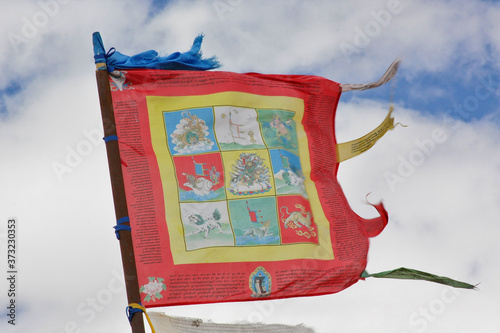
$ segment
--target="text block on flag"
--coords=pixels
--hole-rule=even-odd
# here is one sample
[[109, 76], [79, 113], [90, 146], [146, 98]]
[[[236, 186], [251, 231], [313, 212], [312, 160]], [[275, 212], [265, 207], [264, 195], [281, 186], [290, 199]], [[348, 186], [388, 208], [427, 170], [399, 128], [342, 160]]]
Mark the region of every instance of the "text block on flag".
[[356, 215], [349, 207], [336, 178], [338, 164], [334, 128], [335, 110], [342, 91], [338, 83], [316, 76], [244, 74], [217, 72], [131, 70], [122, 72], [120, 78], [111, 77], [113, 102], [141, 294], [146, 307], [180, 304], [201, 303], [315, 295], [337, 292], [358, 281], [366, 265], [368, 238], [377, 235], [387, 223], [382, 205], [375, 207], [383, 214], [379, 219], [365, 220]]

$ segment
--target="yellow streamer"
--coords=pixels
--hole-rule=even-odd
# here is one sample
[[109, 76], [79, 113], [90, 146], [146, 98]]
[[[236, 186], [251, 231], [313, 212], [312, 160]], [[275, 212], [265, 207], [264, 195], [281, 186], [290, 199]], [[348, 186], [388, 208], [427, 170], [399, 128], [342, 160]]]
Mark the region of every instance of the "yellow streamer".
[[368, 150], [389, 130], [394, 129], [394, 119], [391, 115], [393, 110], [393, 106], [391, 104], [389, 112], [387, 116], [383, 122], [375, 129], [369, 133], [362, 137], [352, 141], [337, 144], [337, 159], [338, 163], [339, 163], [356, 156]]

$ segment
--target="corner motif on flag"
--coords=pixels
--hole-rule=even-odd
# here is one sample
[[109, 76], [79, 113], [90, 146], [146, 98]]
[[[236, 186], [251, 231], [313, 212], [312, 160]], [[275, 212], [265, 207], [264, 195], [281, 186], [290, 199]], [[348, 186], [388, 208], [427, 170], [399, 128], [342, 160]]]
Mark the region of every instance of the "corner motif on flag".
[[117, 72], [109, 73], [111, 74], [109, 76], [111, 80], [110, 85], [112, 91], [117, 91], [130, 90], [135, 88], [131, 86], [132, 82], [128, 81], [128, 83], [125, 75], [128, 71], [119, 71], [121, 72]]
[[213, 122], [209, 119], [205, 119], [205, 117], [211, 118], [211, 109], [203, 108], [202, 109], [194, 110], [192, 114], [189, 110], [180, 112], [181, 119], [177, 123], [175, 131], [170, 136], [172, 139], [173, 148], [177, 155], [183, 155], [208, 151], [211, 151], [214, 145], [214, 140], [210, 138], [207, 124]]
[[[311, 212], [306, 210], [304, 206], [300, 204], [295, 204], [296, 210], [289, 212], [287, 206], [283, 206], [279, 209], [282, 216], [281, 221], [285, 229], [289, 228], [293, 229], [302, 228], [300, 230], [296, 230], [296, 234], [300, 236], [304, 236], [308, 238], [314, 237], [317, 235], [315, 231], [315, 223], [313, 222]], [[306, 231], [301, 230], [305, 228]]]
[[153, 301], [154, 303], [157, 299], [161, 299], [164, 297], [161, 293], [162, 291], [166, 291], [166, 286], [163, 282], [164, 280], [163, 278], [149, 277], [148, 279], [149, 281], [150, 282], [140, 287], [140, 292], [146, 294], [144, 301], [147, 302]]
[[271, 290], [272, 280], [271, 276], [262, 266], [258, 266], [255, 270], [250, 276], [249, 281], [249, 287], [252, 292], [251, 297], [265, 297], [271, 294]]

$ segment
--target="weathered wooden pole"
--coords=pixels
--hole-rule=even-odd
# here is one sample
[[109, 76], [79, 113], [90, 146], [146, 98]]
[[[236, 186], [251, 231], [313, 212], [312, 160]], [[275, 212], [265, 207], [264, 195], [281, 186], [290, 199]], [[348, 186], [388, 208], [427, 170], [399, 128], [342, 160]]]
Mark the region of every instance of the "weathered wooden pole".
[[[106, 144], [107, 155], [115, 210], [116, 220], [128, 217], [128, 211], [123, 178], [118, 140], [108, 140]], [[128, 304], [137, 303], [141, 302], [133, 244], [131, 231], [118, 231], [122, 262], [124, 273]], [[108, 72], [105, 62], [98, 62], [96, 65], [96, 77], [105, 138], [115, 138], [117, 134]], [[133, 333], [145, 333], [143, 315], [137, 314], [132, 316], [131, 327]], [[96, 53], [96, 41], [94, 35], [94, 53]], [[130, 225], [130, 222], [125, 222], [121, 225]], [[104, 53], [104, 49], [100, 52]]]

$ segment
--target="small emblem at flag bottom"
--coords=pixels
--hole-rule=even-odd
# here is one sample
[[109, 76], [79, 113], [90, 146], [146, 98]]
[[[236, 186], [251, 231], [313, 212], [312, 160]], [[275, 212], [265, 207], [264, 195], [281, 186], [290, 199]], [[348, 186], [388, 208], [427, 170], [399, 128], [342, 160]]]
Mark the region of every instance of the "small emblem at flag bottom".
[[262, 266], [258, 266], [254, 272], [250, 274], [249, 283], [249, 287], [252, 292], [251, 297], [265, 297], [271, 294], [271, 290], [272, 280], [271, 276]]

